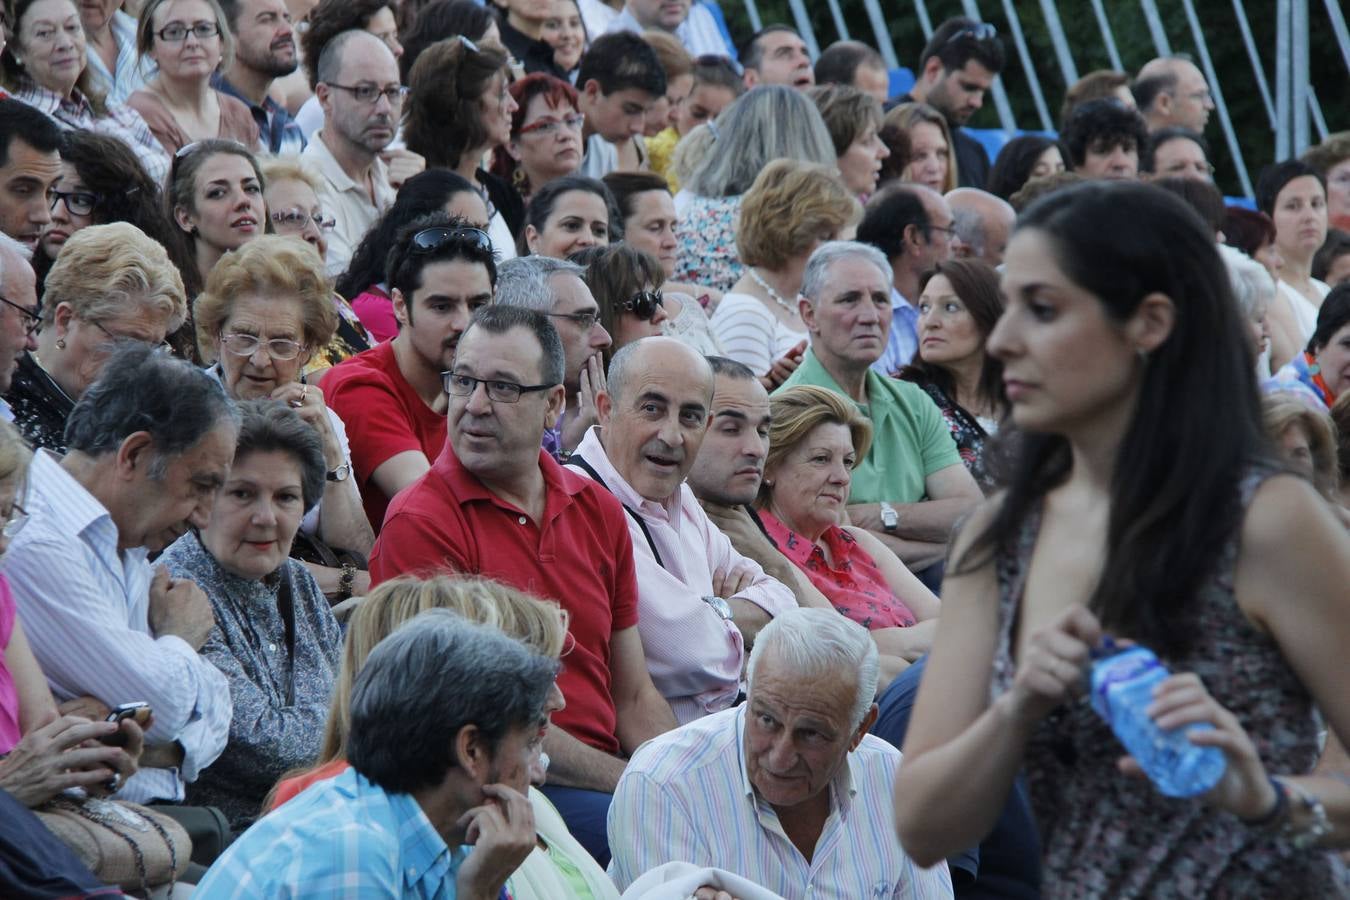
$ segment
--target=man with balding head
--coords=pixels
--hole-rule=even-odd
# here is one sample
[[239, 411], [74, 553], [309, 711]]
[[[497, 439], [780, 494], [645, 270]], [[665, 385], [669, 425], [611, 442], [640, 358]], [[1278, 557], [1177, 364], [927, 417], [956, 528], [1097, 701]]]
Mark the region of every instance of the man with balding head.
[[1182, 57], [1165, 57], [1152, 59], [1140, 69], [1132, 88], [1139, 111], [1145, 118], [1149, 132], [1170, 127], [1180, 127], [1201, 134], [1215, 105], [1204, 76], [1192, 62]]
[[711, 522], [684, 481], [704, 440], [714, 393], [714, 375], [708, 362], [688, 346], [672, 338], [652, 337], [625, 346], [612, 358], [606, 389], [597, 396], [598, 425], [589, 430], [568, 462], [608, 488], [627, 510], [638, 586], [638, 627], [652, 681], [667, 700], [681, 725], [735, 704], [747, 649], [760, 629], [781, 611], [797, 607], [792, 592], [734, 549], [728, 538]]
[[1008, 202], [990, 193], [974, 188], [958, 188], [947, 193], [944, 198], [953, 216], [952, 257], [957, 258], [978, 258], [993, 267], [1001, 265], [1009, 238], [1016, 219], [1016, 212]]
[[[39, 322], [39, 306], [35, 288], [35, 273], [28, 260], [25, 247], [7, 235], [0, 234], [0, 299], [4, 300], [0, 307], [0, 395], [8, 392], [19, 361], [25, 351], [36, 350], [37, 345], [33, 334]], [[0, 398], [0, 418], [13, 422], [13, 413], [8, 403]]]

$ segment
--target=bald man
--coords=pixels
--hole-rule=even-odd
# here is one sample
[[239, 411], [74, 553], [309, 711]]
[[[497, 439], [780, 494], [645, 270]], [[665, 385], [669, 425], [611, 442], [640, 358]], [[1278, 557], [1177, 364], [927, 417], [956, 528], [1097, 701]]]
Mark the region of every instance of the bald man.
[[[38, 321], [38, 303], [34, 270], [28, 261], [27, 248], [7, 235], [0, 235], [0, 297], [4, 302], [0, 306], [0, 395], [8, 392], [19, 361], [25, 351], [35, 350], [37, 346], [33, 331]], [[0, 417], [12, 422], [13, 414], [7, 402], [0, 398]]]
[[651, 678], [682, 725], [735, 704], [746, 652], [758, 631], [780, 612], [797, 606], [792, 590], [766, 574], [757, 563], [736, 551], [727, 537], [711, 522], [684, 481], [696, 458], [709, 425], [715, 382], [711, 366], [701, 355], [675, 339], [655, 336], [622, 347], [611, 360], [607, 388], [596, 397], [598, 424], [588, 431], [568, 462], [608, 488], [627, 509], [638, 588], [638, 626]]
[[1149, 133], [1165, 128], [1180, 127], [1201, 134], [1215, 105], [1204, 76], [1191, 61], [1179, 57], [1154, 58], [1141, 68], [1132, 87], [1139, 111], [1145, 118]]
[[944, 198], [952, 214], [954, 232], [951, 255], [955, 258], [978, 258], [993, 267], [1001, 265], [1011, 231], [1015, 223], [1016, 213], [1011, 205], [997, 196], [975, 188], [958, 188], [947, 193]]

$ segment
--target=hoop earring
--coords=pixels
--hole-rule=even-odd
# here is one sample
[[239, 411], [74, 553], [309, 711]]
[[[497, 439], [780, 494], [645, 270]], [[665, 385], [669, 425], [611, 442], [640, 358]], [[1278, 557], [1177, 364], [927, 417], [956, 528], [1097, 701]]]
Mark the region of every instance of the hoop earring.
[[59, 350], [65, 351], [67, 345], [64, 339], [58, 339], [55, 343], [55, 347]]

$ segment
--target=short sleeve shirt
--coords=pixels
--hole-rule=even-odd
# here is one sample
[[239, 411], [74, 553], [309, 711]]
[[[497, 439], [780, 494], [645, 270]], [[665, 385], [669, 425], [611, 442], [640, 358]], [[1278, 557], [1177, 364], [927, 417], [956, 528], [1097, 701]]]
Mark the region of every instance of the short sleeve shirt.
[[[926, 495], [925, 478], [940, 470], [963, 462], [939, 408], [919, 385], [882, 376], [869, 369], [865, 381], [867, 404], [854, 404], [873, 424], [873, 440], [866, 456], [853, 472], [850, 503], [896, 502], [909, 503], [922, 501]], [[777, 391], [798, 385], [813, 385], [829, 389], [841, 395], [847, 394], [826, 370], [812, 350], [808, 350], [801, 364]]]

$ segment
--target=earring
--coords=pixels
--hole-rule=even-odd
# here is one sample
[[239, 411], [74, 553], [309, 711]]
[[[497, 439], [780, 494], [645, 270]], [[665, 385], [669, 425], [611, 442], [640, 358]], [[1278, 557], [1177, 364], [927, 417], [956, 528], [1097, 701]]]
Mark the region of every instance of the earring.
[[66, 348], [66, 342], [62, 339], [58, 339], [55, 343], [56, 348], [64, 351]]
[[764, 486], [768, 487], [772, 487], [774, 485], [774, 481], [771, 479], [764, 479], [763, 482]]

